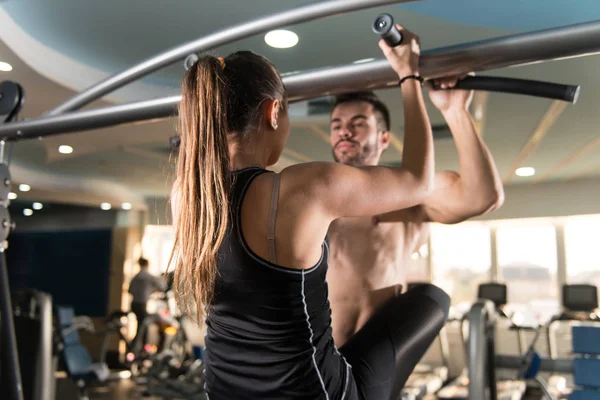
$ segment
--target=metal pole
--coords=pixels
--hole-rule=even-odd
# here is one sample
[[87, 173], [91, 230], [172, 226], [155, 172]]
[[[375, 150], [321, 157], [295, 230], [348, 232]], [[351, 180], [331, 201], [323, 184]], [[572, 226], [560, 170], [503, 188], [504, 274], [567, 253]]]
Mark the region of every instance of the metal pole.
[[[420, 74], [429, 79], [452, 75], [459, 75], [471, 72], [514, 66], [600, 53], [600, 21], [592, 22], [533, 32], [462, 44], [423, 52], [420, 58]], [[387, 61], [383, 59], [360, 65], [360, 68], [350, 65], [334, 68], [323, 68], [296, 75], [289, 76], [285, 83], [290, 95], [290, 100], [300, 100], [361, 89], [377, 89], [397, 85], [398, 77]]]
[[469, 323], [468, 350], [468, 355], [467, 360], [469, 384], [468, 385], [468, 400], [482, 400], [489, 399], [490, 391], [489, 385], [497, 383], [494, 382], [488, 382], [489, 378], [486, 373], [486, 367], [493, 367], [494, 360], [488, 360], [488, 342], [486, 336], [488, 329], [489, 320], [494, 317], [494, 306], [492, 302], [488, 300], [481, 300], [474, 304], [471, 308], [466, 317]]
[[273, 29], [354, 11], [397, 3], [404, 3], [418, 0], [334, 0], [330, 1], [320, 1], [304, 6], [294, 8], [280, 13], [274, 14], [245, 23], [224, 29], [206, 37], [180, 45], [108, 78], [80, 93], [47, 113], [49, 115], [56, 115], [81, 108], [104, 95], [122, 87], [153, 72], [183, 59], [193, 53], [210, 50], [223, 45]]
[[181, 96], [172, 96], [163, 98], [145, 101], [121, 104], [122, 105], [103, 107], [51, 117], [39, 118], [13, 124], [0, 125], [0, 131], [12, 126], [16, 128], [5, 138], [17, 140], [28, 138], [33, 138], [57, 134], [103, 128], [125, 123], [130, 123], [147, 120], [170, 117], [176, 115], [177, 109]]
[[[581, 24], [541, 31], [509, 36], [483, 41], [462, 44], [423, 52], [420, 59], [420, 72], [424, 77], [431, 78], [472, 71], [479, 71], [523, 64], [569, 58], [600, 53], [600, 21]], [[125, 123], [173, 116], [181, 96], [172, 97], [99, 108], [63, 115], [44, 117], [31, 120], [0, 125], [0, 138], [12, 140], [45, 136], [105, 127]], [[318, 69], [284, 77], [284, 81], [291, 101], [300, 101], [312, 98], [358, 90], [373, 90], [398, 85], [397, 76], [390, 66], [386, 59], [369, 63], [348, 65]]]
[[5, 375], [5, 381], [10, 388], [7, 394], [7, 399], [14, 400], [23, 400], [23, 393], [17, 344], [14, 326], [13, 313], [11, 301], [6, 260], [4, 249], [0, 249], [0, 305], [1, 327], [2, 349], [1, 353], [2, 367], [2, 374]]

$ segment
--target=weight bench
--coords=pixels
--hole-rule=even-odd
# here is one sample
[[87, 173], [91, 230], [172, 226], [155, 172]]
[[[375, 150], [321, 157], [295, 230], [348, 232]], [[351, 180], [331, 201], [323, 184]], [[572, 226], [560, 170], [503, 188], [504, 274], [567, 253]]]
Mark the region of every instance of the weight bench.
[[62, 357], [68, 377], [76, 383], [79, 390], [79, 400], [88, 400], [87, 388], [87, 384], [91, 382], [103, 382], [107, 380], [110, 374], [108, 367], [104, 362], [94, 363], [88, 351], [80, 342], [73, 307], [56, 307], [56, 312], [57, 322], [60, 339], [62, 346]]

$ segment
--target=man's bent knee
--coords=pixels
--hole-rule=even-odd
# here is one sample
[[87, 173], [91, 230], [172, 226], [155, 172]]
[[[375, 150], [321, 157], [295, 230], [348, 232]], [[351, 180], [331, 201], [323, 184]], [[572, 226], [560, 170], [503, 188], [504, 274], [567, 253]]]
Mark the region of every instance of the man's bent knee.
[[423, 284], [413, 288], [406, 293], [412, 296], [419, 295], [426, 296], [435, 301], [444, 315], [444, 319], [447, 320], [449, 312], [450, 304], [450, 297], [445, 291], [438, 287], [432, 284]]

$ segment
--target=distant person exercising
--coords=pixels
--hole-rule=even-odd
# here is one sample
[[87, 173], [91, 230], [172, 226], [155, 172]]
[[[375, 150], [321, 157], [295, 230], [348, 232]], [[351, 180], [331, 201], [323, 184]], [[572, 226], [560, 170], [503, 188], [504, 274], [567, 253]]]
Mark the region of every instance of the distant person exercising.
[[139, 338], [143, 324], [143, 322], [148, 315], [147, 310], [147, 303], [153, 292], [166, 290], [167, 286], [167, 282], [159, 277], [153, 275], [148, 271], [149, 267], [149, 263], [147, 259], [141, 257], [138, 261], [140, 268], [140, 272], [134, 277], [130, 283], [128, 292], [132, 295], [131, 310], [136, 316], [137, 322], [137, 331], [133, 343], [136, 343], [136, 340], [141, 339], [144, 344], [146, 336]]
[[207, 324], [205, 363], [206, 391], [210, 400], [278, 399], [375, 400], [397, 399], [402, 386], [446, 321], [450, 303], [447, 294], [433, 285], [423, 285], [402, 296], [389, 299], [339, 351], [333, 342], [326, 276], [329, 256], [326, 235], [331, 222], [342, 217], [368, 217], [422, 204], [433, 186], [434, 170], [433, 136], [418, 77], [420, 47], [417, 37], [404, 29], [405, 44], [392, 48], [380, 40], [380, 46], [399, 78], [404, 107], [405, 127], [403, 167], [357, 167], [331, 162], [296, 163], [277, 174], [265, 169], [278, 161], [290, 133], [287, 94], [279, 72], [268, 60], [251, 52], [239, 51], [221, 60], [207, 55], [191, 63], [183, 79], [179, 116], [181, 140], [172, 203], [175, 231], [175, 289], [182, 308], [191, 311]]

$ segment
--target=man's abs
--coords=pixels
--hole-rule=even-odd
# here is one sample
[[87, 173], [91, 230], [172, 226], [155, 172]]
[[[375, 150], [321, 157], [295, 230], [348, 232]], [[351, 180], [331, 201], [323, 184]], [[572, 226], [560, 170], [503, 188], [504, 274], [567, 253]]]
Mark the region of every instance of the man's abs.
[[379, 307], [398, 293], [405, 282], [405, 266], [411, 251], [410, 246], [411, 240], [405, 236], [413, 234], [407, 231], [405, 223], [394, 223], [376, 224], [369, 218], [348, 218], [334, 222], [330, 228], [328, 235], [331, 250], [327, 280], [329, 288], [329, 298], [332, 310], [332, 326], [335, 343], [339, 347], [365, 323]]

